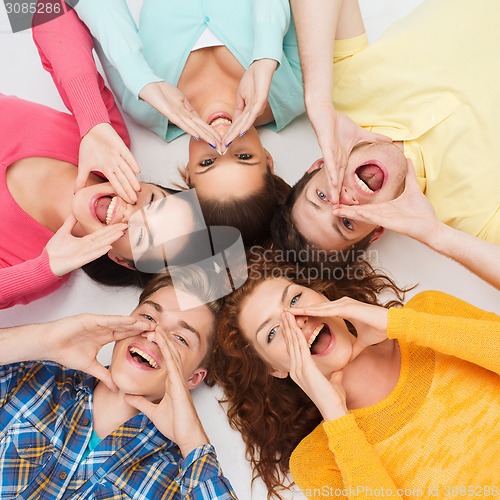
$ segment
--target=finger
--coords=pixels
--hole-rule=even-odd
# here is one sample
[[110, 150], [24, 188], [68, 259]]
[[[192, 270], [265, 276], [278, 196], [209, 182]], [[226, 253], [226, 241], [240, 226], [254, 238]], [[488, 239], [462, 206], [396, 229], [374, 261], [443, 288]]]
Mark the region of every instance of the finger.
[[357, 142], [393, 142], [392, 138], [382, 134], [376, 133], [363, 129], [362, 130], [364, 131], [360, 133], [360, 140]]
[[140, 189], [140, 184], [138, 180], [136, 175], [125, 160], [121, 157], [118, 161], [118, 165], [115, 171], [116, 179], [127, 196], [124, 200], [130, 203], [135, 204], [137, 200], [137, 193]]
[[366, 223], [384, 226], [386, 219], [379, 211], [379, 207], [375, 205], [363, 206], [343, 206], [332, 208], [332, 212], [334, 216], [347, 218]]
[[126, 402], [148, 417], [152, 420], [152, 415], [153, 417], [157, 405], [148, 400], [144, 396], [136, 395], [126, 394], [124, 398]]
[[227, 147], [236, 139], [241, 136], [248, 131], [250, 127], [254, 124], [256, 118], [252, 112], [247, 108], [243, 112], [227, 131], [226, 135], [223, 139], [224, 146]]
[[285, 312], [282, 315], [282, 328], [285, 341], [290, 359], [290, 367], [289, 371], [292, 378], [296, 378], [298, 366], [297, 365], [297, 356], [296, 343], [292, 332], [290, 323]]
[[134, 156], [131, 152], [127, 147], [126, 147], [122, 149], [120, 153], [121, 155], [133, 171], [136, 174], [140, 174], [141, 172], [140, 168]]
[[90, 172], [90, 170], [79, 164], [77, 176], [75, 181], [74, 190], [75, 193], [82, 189], [86, 187], [87, 182]]
[[90, 367], [87, 372], [91, 375], [100, 380], [113, 392], [118, 392], [119, 390], [112, 378], [110, 371], [107, 369], [96, 360], [95, 360], [94, 364]]
[[59, 233], [60, 232], [64, 233], [71, 234], [71, 233], [77, 222], [77, 220], [72, 213], [65, 220], [63, 224], [59, 229], [57, 232]]
[[178, 120], [174, 123], [190, 135], [198, 137], [214, 147], [215, 148], [220, 148], [221, 140], [220, 135], [211, 127], [198, 116], [194, 113], [185, 113], [184, 115], [178, 116]]
[[154, 342], [158, 345], [166, 363], [167, 372], [172, 381], [175, 379], [182, 379], [181, 372], [182, 374], [182, 366], [179, 354], [173, 342], [170, 337], [171, 334], [167, 334], [161, 327], [156, 327], [154, 334], [155, 337]]

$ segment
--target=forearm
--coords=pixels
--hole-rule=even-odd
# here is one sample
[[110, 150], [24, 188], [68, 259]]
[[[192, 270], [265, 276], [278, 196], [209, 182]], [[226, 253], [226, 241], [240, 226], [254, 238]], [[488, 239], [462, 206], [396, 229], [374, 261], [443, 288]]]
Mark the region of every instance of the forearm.
[[51, 271], [48, 253], [44, 250], [40, 256], [35, 259], [16, 265], [3, 268], [0, 268], [0, 308], [4, 308], [9, 307], [19, 302], [25, 297], [32, 294], [39, 293], [58, 282], [61, 278], [57, 276]]
[[47, 354], [47, 350], [44, 342], [47, 330], [47, 324], [33, 324], [8, 328], [0, 330], [0, 366], [24, 361], [39, 360], [46, 359]]
[[500, 290], [500, 246], [488, 242], [441, 223], [440, 224], [437, 231], [427, 233], [431, 236], [424, 243], [440, 253], [451, 258], [461, 264], [482, 279]]
[[134, 21], [125, 0], [80, 0], [75, 8], [80, 18], [87, 26], [95, 38], [99, 41], [104, 53], [110, 62], [119, 73], [126, 87], [137, 97], [141, 89], [149, 83], [161, 81], [162, 79], [155, 75], [144, 58], [142, 51], [142, 44]]
[[333, 85], [333, 60], [335, 39], [350, 38], [361, 34], [365, 31], [357, 0], [315, 0], [311, 1], [299, 0], [291, 0], [292, 9], [296, 26], [299, 49], [304, 82], [304, 89], [306, 101], [313, 100], [331, 101], [331, 96]]
[[496, 314], [481, 310], [455, 297], [439, 292], [425, 292], [418, 295], [403, 308], [390, 308], [389, 313], [389, 319], [387, 333], [389, 338], [402, 339], [471, 362], [500, 374], [500, 317]]

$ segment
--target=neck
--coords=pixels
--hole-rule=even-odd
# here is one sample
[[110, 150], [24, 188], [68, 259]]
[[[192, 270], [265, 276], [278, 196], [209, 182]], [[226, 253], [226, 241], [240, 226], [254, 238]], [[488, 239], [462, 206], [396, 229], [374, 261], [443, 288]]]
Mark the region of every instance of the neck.
[[343, 384], [346, 392], [348, 409], [354, 409], [366, 407], [380, 402], [390, 394], [397, 384], [400, 373], [400, 353], [399, 346], [396, 341], [388, 339], [383, 342], [365, 349], [344, 369]]
[[93, 426], [94, 430], [101, 439], [105, 437], [117, 429], [124, 423], [139, 413], [137, 409], [129, 405], [124, 398], [125, 394], [121, 392], [116, 393], [111, 391], [105, 384], [99, 381], [95, 388], [93, 398]]

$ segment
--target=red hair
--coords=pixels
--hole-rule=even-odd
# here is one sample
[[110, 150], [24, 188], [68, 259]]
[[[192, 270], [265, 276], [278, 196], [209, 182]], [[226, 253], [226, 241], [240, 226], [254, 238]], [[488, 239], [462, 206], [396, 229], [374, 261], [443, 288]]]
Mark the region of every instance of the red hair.
[[285, 477], [288, 472], [290, 455], [299, 442], [313, 430], [322, 419], [320, 412], [304, 392], [289, 378], [282, 379], [271, 376], [271, 368], [258, 354], [242, 332], [239, 319], [243, 303], [261, 282], [270, 277], [283, 276], [297, 284], [305, 286], [323, 294], [331, 301], [346, 296], [372, 304], [378, 304], [378, 294], [385, 290], [393, 292], [398, 300], [391, 301], [387, 306], [400, 305], [404, 292], [388, 277], [375, 271], [367, 262], [355, 262], [356, 272], [335, 281], [327, 280], [310, 281], [296, 264], [276, 262], [267, 250], [250, 262], [249, 277], [245, 284], [225, 299], [217, 331], [217, 341], [212, 354], [212, 383], [216, 382], [222, 386], [225, 396], [223, 402], [227, 404], [228, 419], [232, 427], [240, 431], [246, 445], [247, 455], [254, 469], [254, 476], [261, 476], [268, 489], [268, 497], [274, 496], [280, 497], [279, 491], [285, 489]]

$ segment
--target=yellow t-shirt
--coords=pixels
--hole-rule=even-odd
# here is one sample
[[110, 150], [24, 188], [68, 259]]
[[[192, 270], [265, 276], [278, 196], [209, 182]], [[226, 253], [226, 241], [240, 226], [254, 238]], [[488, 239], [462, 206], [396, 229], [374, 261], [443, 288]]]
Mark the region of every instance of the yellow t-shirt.
[[365, 35], [346, 40], [336, 40], [335, 48], [333, 100], [337, 110], [346, 114], [363, 127], [405, 142], [405, 155], [413, 161], [421, 188], [433, 205], [440, 220], [456, 228], [500, 245], [500, 141], [496, 127], [500, 111], [500, 2], [496, 0], [431, 0], [423, 3], [408, 16], [395, 23], [370, 47]]
[[476, 308], [458, 299], [439, 292], [425, 292], [418, 295], [403, 308], [390, 309], [389, 316], [388, 337], [398, 339], [401, 350], [400, 379], [389, 396], [375, 405], [351, 411], [349, 415], [321, 424], [298, 445], [290, 458], [290, 470], [295, 481], [309, 498], [419, 498], [500, 497], [500, 350], [500, 317]]

